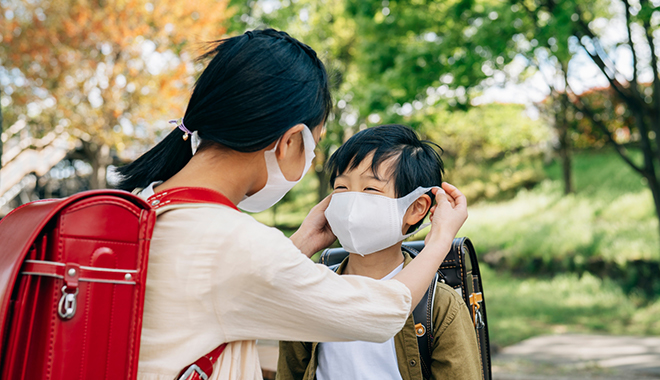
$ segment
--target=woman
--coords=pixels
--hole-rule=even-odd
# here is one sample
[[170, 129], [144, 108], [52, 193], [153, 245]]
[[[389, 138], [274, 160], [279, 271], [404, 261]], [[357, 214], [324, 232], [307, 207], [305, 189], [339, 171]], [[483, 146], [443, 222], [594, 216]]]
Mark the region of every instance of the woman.
[[[382, 342], [395, 335], [402, 327], [412, 308], [422, 296], [449, 249], [453, 238], [467, 216], [465, 197], [451, 185], [442, 185], [449, 194], [436, 189], [436, 210], [425, 250], [391, 281], [337, 275], [326, 267], [312, 263], [307, 257], [335, 241], [323, 214], [329, 198], [314, 207], [297, 232], [289, 239], [277, 230], [263, 225], [234, 207], [253, 212], [264, 210], [276, 203], [308, 170], [314, 156], [313, 151], [331, 107], [326, 70], [313, 50], [282, 32], [270, 29], [249, 32], [220, 42], [203, 57], [212, 59], [197, 81], [183, 120], [165, 139], [134, 162], [120, 169], [123, 189], [143, 188], [141, 196], [154, 199], [180, 188], [200, 188], [212, 191], [225, 199], [227, 206], [204, 204], [175, 208], [159, 215], [151, 241], [138, 379], [170, 380], [184, 367], [224, 342], [230, 342], [216, 364], [211, 379], [261, 379], [255, 339], [316, 341], [364, 340]], [[193, 156], [190, 140], [202, 140]]]

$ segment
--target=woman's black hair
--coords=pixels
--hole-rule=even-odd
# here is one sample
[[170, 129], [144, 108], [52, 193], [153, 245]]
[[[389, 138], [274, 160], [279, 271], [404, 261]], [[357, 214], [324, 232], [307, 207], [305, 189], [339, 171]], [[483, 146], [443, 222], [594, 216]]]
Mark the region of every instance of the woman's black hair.
[[[406, 126], [395, 124], [372, 127], [359, 132], [353, 136], [336, 151], [332, 154], [327, 163], [327, 169], [330, 174], [330, 183], [333, 188], [336, 178], [346, 172], [357, 168], [367, 156], [373, 153], [371, 168], [372, 173], [377, 179], [380, 165], [390, 159], [395, 160], [386, 176], [394, 183], [395, 197], [402, 197], [410, 193], [419, 187], [428, 187], [441, 186], [444, 167], [441, 157], [442, 149], [439, 145], [433, 142], [420, 139], [414, 130]], [[424, 220], [420, 220], [416, 225], [410, 227], [409, 231], [414, 231]], [[429, 192], [429, 196], [434, 200], [434, 195]]]
[[[196, 83], [183, 119], [184, 126], [191, 131], [197, 131], [202, 141], [201, 150], [214, 143], [242, 152], [251, 152], [263, 149], [278, 139], [290, 128], [301, 123], [312, 129], [324, 123], [332, 106], [326, 70], [313, 49], [291, 37], [287, 33], [271, 29], [249, 31], [242, 35], [216, 41], [211, 49], [198, 59], [212, 58]], [[117, 169], [122, 178], [118, 187], [125, 190], [147, 187], [153, 181], [165, 181], [182, 169], [192, 157], [190, 140], [184, 141], [182, 131], [176, 127], [158, 144], [133, 162]]]

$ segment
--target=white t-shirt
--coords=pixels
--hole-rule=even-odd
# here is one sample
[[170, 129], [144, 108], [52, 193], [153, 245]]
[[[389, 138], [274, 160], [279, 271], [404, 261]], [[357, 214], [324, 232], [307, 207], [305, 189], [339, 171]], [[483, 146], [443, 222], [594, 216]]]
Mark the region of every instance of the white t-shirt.
[[[318, 380], [342, 380], [346, 379], [363, 380], [402, 380], [398, 365], [395, 347], [394, 337], [383, 343], [376, 343], [361, 341], [319, 343], [317, 348], [318, 352], [318, 363], [316, 374]], [[403, 269], [403, 263], [390, 273], [380, 280], [389, 280]]]

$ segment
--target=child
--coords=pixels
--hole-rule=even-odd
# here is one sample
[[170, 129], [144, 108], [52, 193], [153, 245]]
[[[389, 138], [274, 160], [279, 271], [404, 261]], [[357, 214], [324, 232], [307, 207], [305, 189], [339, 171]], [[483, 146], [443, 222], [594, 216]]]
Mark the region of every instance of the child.
[[[440, 186], [442, 182], [443, 163], [434, 143], [419, 140], [415, 132], [403, 125], [385, 125], [364, 130], [353, 136], [329, 158], [330, 182], [334, 189], [332, 199], [325, 213], [331, 228], [349, 255], [338, 268], [338, 274], [360, 275], [378, 279], [390, 279], [413, 259], [401, 249], [402, 240], [418, 229], [432, 205], [431, 187]], [[323, 380], [384, 379], [423, 380], [422, 364], [431, 379], [477, 380], [482, 378], [481, 367], [476, 336], [468, 310], [459, 294], [449, 286], [438, 283], [433, 304], [434, 327], [431, 363], [421, 364], [412, 314], [397, 335], [384, 343], [354, 342], [329, 342], [325, 343], [281, 342], [277, 373], [277, 379]]]

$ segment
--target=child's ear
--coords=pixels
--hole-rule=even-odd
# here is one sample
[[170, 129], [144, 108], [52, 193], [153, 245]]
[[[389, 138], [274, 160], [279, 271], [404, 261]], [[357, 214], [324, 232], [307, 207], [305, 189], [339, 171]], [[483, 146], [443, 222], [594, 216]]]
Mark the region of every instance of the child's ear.
[[414, 225], [424, 218], [430, 208], [432, 204], [432, 199], [427, 195], [425, 194], [413, 202], [406, 212], [403, 219], [404, 225], [404, 234], [410, 226]]

